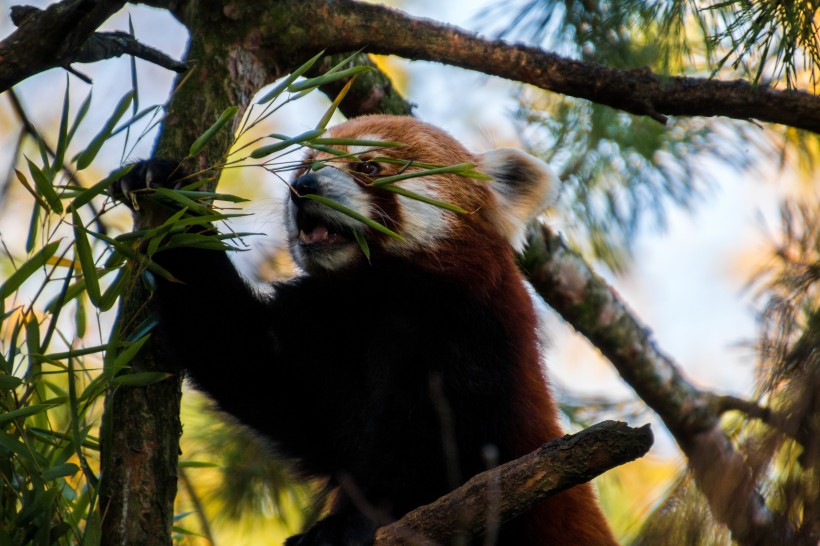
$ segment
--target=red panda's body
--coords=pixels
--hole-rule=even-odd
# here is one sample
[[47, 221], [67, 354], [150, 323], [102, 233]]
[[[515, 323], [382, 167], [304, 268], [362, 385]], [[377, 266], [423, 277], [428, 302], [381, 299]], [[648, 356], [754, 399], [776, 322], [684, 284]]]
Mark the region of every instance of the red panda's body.
[[[270, 439], [306, 473], [327, 476], [342, 487], [333, 514], [287, 545], [369, 545], [376, 527], [442, 495], [487, 467], [481, 452], [489, 445], [496, 447], [501, 463], [521, 456], [562, 434], [542, 369], [536, 317], [530, 295], [514, 260], [513, 245], [521, 245], [523, 224], [541, 209], [550, 191], [551, 178], [540, 162], [512, 150], [473, 156], [445, 133], [409, 118], [376, 116], [356, 119], [331, 130], [335, 137], [404, 142], [406, 146], [379, 150], [349, 149], [358, 156], [340, 161], [320, 153], [310, 160], [330, 160], [321, 170], [303, 172], [293, 181], [286, 222], [294, 257], [309, 274], [277, 286], [272, 298], [259, 297], [243, 282], [223, 252], [182, 248], [157, 254], [157, 260], [185, 284], [159, 281], [155, 301], [164, 337], [180, 367], [225, 410]], [[497, 544], [505, 546], [616, 544], [588, 486], [582, 485], [546, 501], [526, 515], [503, 525]], [[462, 207], [468, 213], [460, 215], [368, 185], [375, 179], [398, 172], [402, 164], [374, 161], [379, 155], [416, 163], [447, 165], [472, 162], [496, 180], [478, 181], [454, 175], [414, 178], [397, 184], [405, 189]], [[155, 183], [174, 185], [168, 164], [149, 162], [138, 165], [116, 188], [117, 195]], [[405, 239], [394, 240], [301, 195], [322, 194], [399, 232]], [[352, 233], [367, 241], [371, 256], [368, 262]], [[385, 519], [372, 521], [374, 512]]]

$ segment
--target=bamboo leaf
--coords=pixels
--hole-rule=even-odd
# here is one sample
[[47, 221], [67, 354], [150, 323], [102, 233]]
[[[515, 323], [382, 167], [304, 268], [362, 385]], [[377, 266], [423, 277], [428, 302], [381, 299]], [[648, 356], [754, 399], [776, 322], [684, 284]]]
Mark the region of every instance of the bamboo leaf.
[[332, 145], [348, 145], [365, 146], [377, 148], [392, 147], [401, 147], [406, 146], [404, 143], [395, 141], [387, 141], [349, 138], [329, 137], [322, 137], [314, 140], [313, 143], [317, 144]]
[[51, 170], [54, 174], [62, 169], [66, 150], [68, 145], [68, 133], [70, 93], [70, 79], [66, 73], [66, 86], [61, 116], [61, 120], [58, 135], [58, 141], [56, 146], [55, 155]]
[[340, 103], [347, 94], [355, 80], [355, 75], [345, 85], [335, 98], [330, 106], [319, 121], [316, 128], [324, 130], [327, 126], [332, 116], [336, 111]]
[[35, 202], [33, 207], [29, 225], [28, 235], [27, 235], [25, 248], [27, 253], [32, 252], [35, 247], [37, 242], [40, 223], [40, 212], [42, 208], [39, 202]]
[[22, 172], [15, 168], [16, 177], [24, 187], [35, 199], [37, 203], [43, 208], [48, 209], [48, 205], [32, 186], [30, 184], [26, 176]]
[[88, 203], [95, 197], [103, 193], [115, 182], [127, 174], [135, 166], [131, 164], [119, 168], [113, 171], [105, 178], [87, 189], [85, 189], [74, 199], [68, 209], [75, 212], [82, 206]]
[[145, 335], [133, 343], [118, 354], [113, 361], [110, 370], [105, 371], [113, 375], [125, 368], [136, 355], [146, 342], [150, 339], [150, 335]]
[[23, 380], [15, 376], [8, 375], [2, 374], [0, 377], [0, 390], [5, 391], [13, 390], [22, 384]]
[[288, 91], [295, 92], [310, 90], [336, 81], [342, 79], [353, 76], [363, 72], [370, 72], [374, 68], [366, 66], [355, 66], [350, 68], [307, 79], [289, 86]]
[[366, 240], [362, 234], [354, 229], [353, 234], [355, 239], [357, 243], [360, 247], [368, 262], [370, 262], [371, 258], [369, 246]]
[[466, 163], [454, 165], [434, 168], [411, 172], [407, 172], [400, 174], [379, 178], [373, 181], [370, 185], [375, 187], [379, 187], [408, 179], [441, 174], [462, 174], [471, 171], [475, 168], [475, 164]]
[[102, 129], [92, 140], [88, 147], [77, 156], [77, 169], [82, 170], [88, 167], [93, 161], [104, 143], [110, 136], [119, 120], [126, 112], [134, 97], [134, 90], [127, 93], [121, 98], [112, 115], [106, 122]]
[[313, 200], [331, 208], [368, 226], [378, 231], [398, 240], [405, 240], [402, 236], [383, 225], [337, 202], [320, 195], [310, 194], [301, 195], [302, 198]]
[[111, 382], [112, 384], [121, 386], [134, 387], [143, 387], [157, 383], [173, 376], [173, 374], [161, 372], [141, 372], [137, 373], [132, 373], [116, 376]]
[[35, 184], [40, 193], [48, 204], [48, 210], [52, 210], [59, 214], [63, 213], [63, 207], [59, 197], [52, 184], [52, 182], [46, 174], [36, 165], [30, 159], [26, 158], [29, 168], [31, 174]]
[[295, 70], [286, 78], [267, 93], [256, 103], [258, 104], [263, 104], [271, 101], [276, 98], [304, 73], [312, 67], [324, 53], [324, 49]]
[[91, 91], [84, 100], [79, 109], [76, 117], [73, 122], [71, 127], [68, 132], [66, 140], [67, 144], [71, 142], [80, 124], [89, 110], [92, 96]]
[[0, 414], [0, 424], [3, 424], [15, 419], [22, 418], [26, 418], [48, 410], [49, 409], [60, 405], [65, 401], [55, 402], [34, 404], [13, 410]]
[[381, 186], [382, 189], [422, 202], [430, 204], [437, 207], [459, 213], [466, 214], [468, 211], [456, 205], [428, 197], [405, 189], [401, 187], [390, 184]]
[[0, 285], [0, 301], [10, 295], [27, 279], [40, 268], [44, 266], [47, 262], [55, 253], [59, 245], [59, 241], [53, 241], [46, 245], [28, 260], [21, 265], [19, 269], [10, 275], [6, 282]]
[[230, 106], [219, 116], [218, 120], [201, 135], [190, 147], [188, 155], [190, 157], [197, 155], [214, 136], [220, 130], [230, 121], [235, 117], [238, 112], [238, 106]]
[[[322, 129], [313, 129], [291, 138], [286, 138], [280, 142], [275, 144], [264, 146], [252, 151], [250, 155], [253, 159], [258, 159], [282, 150], [289, 147], [315, 138], [321, 135], [325, 131]], [[278, 138], [282, 135], [270, 135]]]
[[58, 478], [71, 476], [75, 474], [80, 470], [79, 466], [73, 463], [63, 463], [42, 471], [41, 476], [44, 481], [50, 481]]
[[86, 290], [92, 303], [95, 307], [99, 307], [101, 302], [101, 297], [98, 274], [87, 235], [87, 231], [84, 227], [77, 211], [73, 209], [72, 213], [73, 227], [75, 238], [75, 250], [83, 272], [83, 277], [85, 281]]

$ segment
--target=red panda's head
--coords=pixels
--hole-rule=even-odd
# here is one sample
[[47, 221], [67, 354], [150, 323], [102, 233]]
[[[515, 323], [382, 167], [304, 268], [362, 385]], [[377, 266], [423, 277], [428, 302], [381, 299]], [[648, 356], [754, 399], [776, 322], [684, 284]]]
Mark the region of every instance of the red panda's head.
[[[367, 262], [357, 238], [365, 240], [373, 260], [388, 256], [433, 263], [449, 262], [451, 254], [463, 254], [476, 247], [495, 252], [509, 252], [509, 248], [520, 250], [524, 242], [524, 226], [547, 205], [557, 186], [557, 181], [544, 163], [518, 150], [502, 149], [479, 155], [471, 154], [457, 141], [441, 130], [410, 117], [378, 115], [356, 118], [331, 129], [328, 136], [337, 138], [401, 142], [402, 146], [377, 148], [373, 146], [333, 146], [351, 155], [338, 157], [325, 152], [311, 151], [305, 165], [324, 165], [317, 170], [304, 170], [293, 179], [286, 214], [288, 236], [296, 262], [308, 272], [336, 271]], [[471, 162], [494, 180], [478, 180], [455, 174], [428, 175], [395, 182], [396, 186], [428, 198], [458, 206], [468, 212], [460, 213], [370, 185], [374, 180], [399, 173], [420, 170], [416, 165], [428, 164], [445, 166]], [[343, 213], [317, 201], [300, 197], [306, 194], [320, 195], [379, 223], [402, 236], [401, 240], [386, 235]], [[396, 162], [372, 161], [380, 156], [400, 160]]]

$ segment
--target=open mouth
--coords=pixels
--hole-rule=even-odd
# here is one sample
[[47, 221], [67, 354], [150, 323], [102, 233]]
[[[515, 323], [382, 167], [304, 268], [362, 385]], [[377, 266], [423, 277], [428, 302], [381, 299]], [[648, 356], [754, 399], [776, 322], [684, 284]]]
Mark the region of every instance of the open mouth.
[[299, 231], [298, 240], [301, 245], [335, 245], [349, 242], [354, 238], [351, 232], [348, 228], [326, 223], [326, 219], [308, 214], [301, 209], [297, 214], [296, 221], [296, 226]]

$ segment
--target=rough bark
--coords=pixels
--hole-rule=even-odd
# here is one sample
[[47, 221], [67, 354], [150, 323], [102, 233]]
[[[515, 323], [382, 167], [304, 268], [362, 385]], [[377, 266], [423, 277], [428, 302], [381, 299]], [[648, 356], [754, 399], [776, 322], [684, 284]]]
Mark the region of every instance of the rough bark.
[[581, 483], [585, 483], [606, 471], [641, 457], [648, 451], [654, 440], [649, 424], [639, 428], [630, 428], [624, 423], [605, 421], [579, 432], [550, 442], [530, 454], [473, 477], [465, 485], [432, 503], [407, 513], [400, 521], [377, 530], [375, 545], [391, 545], [450, 544], [455, 537], [475, 537], [483, 535], [490, 525], [504, 522], [524, 513], [538, 502]]
[[[104, 429], [112, 435], [103, 437], [103, 452], [102, 487], [103, 545], [167, 546], [171, 544], [174, 499], [177, 487], [177, 465], [181, 427], [179, 416], [181, 381], [175, 377], [149, 387], [111, 390], [106, 397]], [[192, 33], [186, 58], [196, 60], [193, 73], [174, 95], [155, 150], [154, 156], [180, 158], [186, 156], [191, 143], [211, 125], [228, 106], [237, 105], [244, 110], [256, 90], [271, 78], [265, 69], [254, 62], [241, 37], [227, 20], [221, 25], [214, 17], [223, 17], [220, 3], [193, 2], [177, 14]], [[117, 323], [122, 338], [144, 317], [148, 296], [140, 279], [135, 276], [121, 303]], [[156, 333], [131, 364], [134, 371], [168, 371], [170, 362], [162, 354], [162, 341]], [[225, 130], [217, 134], [191, 168], [204, 168], [217, 162], [230, 143], [233, 130]], [[186, 78], [180, 76], [177, 86]]]
[[124, 1], [65, 0], [50, 6], [42, 11], [32, 8], [17, 8], [12, 14], [18, 29], [0, 43], [0, 93], [28, 77], [58, 66], [67, 66], [89, 38], [102, 23], [124, 5]]

